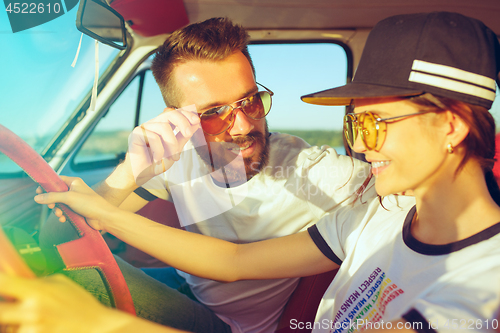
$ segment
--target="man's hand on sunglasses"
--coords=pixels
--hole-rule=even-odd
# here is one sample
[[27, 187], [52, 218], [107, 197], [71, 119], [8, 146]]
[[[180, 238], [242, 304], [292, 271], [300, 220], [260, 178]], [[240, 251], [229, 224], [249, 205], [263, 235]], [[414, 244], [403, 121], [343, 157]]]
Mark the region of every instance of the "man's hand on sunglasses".
[[128, 140], [129, 146], [127, 159], [131, 166], [132, 172], [137, 185], [141, 186], [155, 176], [164, 172], [170, 168], [175, 161], [179, 160], [183, 147], [187, 142], [200, 127], [200, 120], [195, 105], [190, 106], [178, 109], [166, 108], [164, 112], [158, 116], [135, 128], [130, 135]]

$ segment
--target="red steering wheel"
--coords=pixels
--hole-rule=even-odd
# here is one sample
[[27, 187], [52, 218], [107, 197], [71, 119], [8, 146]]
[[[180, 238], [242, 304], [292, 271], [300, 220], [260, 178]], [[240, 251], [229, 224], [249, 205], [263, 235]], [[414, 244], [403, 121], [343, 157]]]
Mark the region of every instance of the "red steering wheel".
[[[93, 229], [86, 223], [85, 219], [64, 205], [58, 205], [79, 234], [80, 238], [56, 246], [66, 268], [84, 267], [97, 269], [100, 273], [114, 303], [116, 308], [135, 315], [135, 310], [130, 292], [123, 276], [111, 252], [99, 232]], [[55, 192], [67, 191], [68, 187], [38, 153], [15, 134], [0, 124], [0, 151], [14, 161], [36, 182], [46, 191]], [[34, 277], [3, 233], [0, 230], [0, 269], [26, 277]]]

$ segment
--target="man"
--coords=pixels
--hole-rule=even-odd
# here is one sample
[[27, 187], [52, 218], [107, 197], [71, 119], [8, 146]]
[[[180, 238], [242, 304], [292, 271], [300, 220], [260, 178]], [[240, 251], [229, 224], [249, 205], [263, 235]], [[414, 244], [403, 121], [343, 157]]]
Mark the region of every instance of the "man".
[[[305, 229], [336, 208], [356, 201], [355, 192], [362, 187], [369, 173], [368, 165], [338, 154], [329, 147], [311, 147], [301, 139], [288, 135], [268, 132], [265, 116], [270, 110], [272, 93], [266, 87], [257, 87], [253, 66], [247, 50], [248, 36], [246, 32], [226, 19], [217, 18], [183, 28], [169, 36], [157, 53], [152, 69], [169, 110], [135, 130], [130, 139], [131, 148], [125, 161], [97, 188], [97, 192], [112, 203], [130, 211], [136, 211], [156, 197], [173, 201], [181, 223], [187, 230], [239, 243], [251, 242], [291, 234]], [[158, 283], [139, 271], [120, 263], [140, 316], [179, 329], [202, 332], [274, 332], [286, 301], [297, 285], [298, 279], [285, 279], [220, 283], [179, 272], [196, 301], [192, 301], [179, 293]]]

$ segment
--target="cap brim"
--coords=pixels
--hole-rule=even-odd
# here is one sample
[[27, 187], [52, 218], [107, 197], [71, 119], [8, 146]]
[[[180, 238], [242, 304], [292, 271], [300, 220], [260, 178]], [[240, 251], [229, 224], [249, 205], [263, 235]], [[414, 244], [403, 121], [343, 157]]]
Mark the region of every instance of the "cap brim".
[[418, 95], [424, 92], [420, 90], [417, 90], [384, 86], [362, 83], [351, 82], [347, 85], [322, 91], [302, 96], [301, 98], [305, 103], [320, 105], [349, 105], [353, 99], [385, 97], [412, 96]]

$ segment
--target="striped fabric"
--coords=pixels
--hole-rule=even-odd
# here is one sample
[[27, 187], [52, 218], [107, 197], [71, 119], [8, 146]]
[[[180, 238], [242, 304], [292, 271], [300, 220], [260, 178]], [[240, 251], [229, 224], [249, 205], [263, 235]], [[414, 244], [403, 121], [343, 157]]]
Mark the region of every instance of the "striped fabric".
[[411, 72], [408, 81], [434, 86], [452, 91], [479, 97], [483, 98], [494, 102], [496, 89], [495, 80], [485, 76], [473, 73], [449, 66], [418, 60], [414, 60]]

